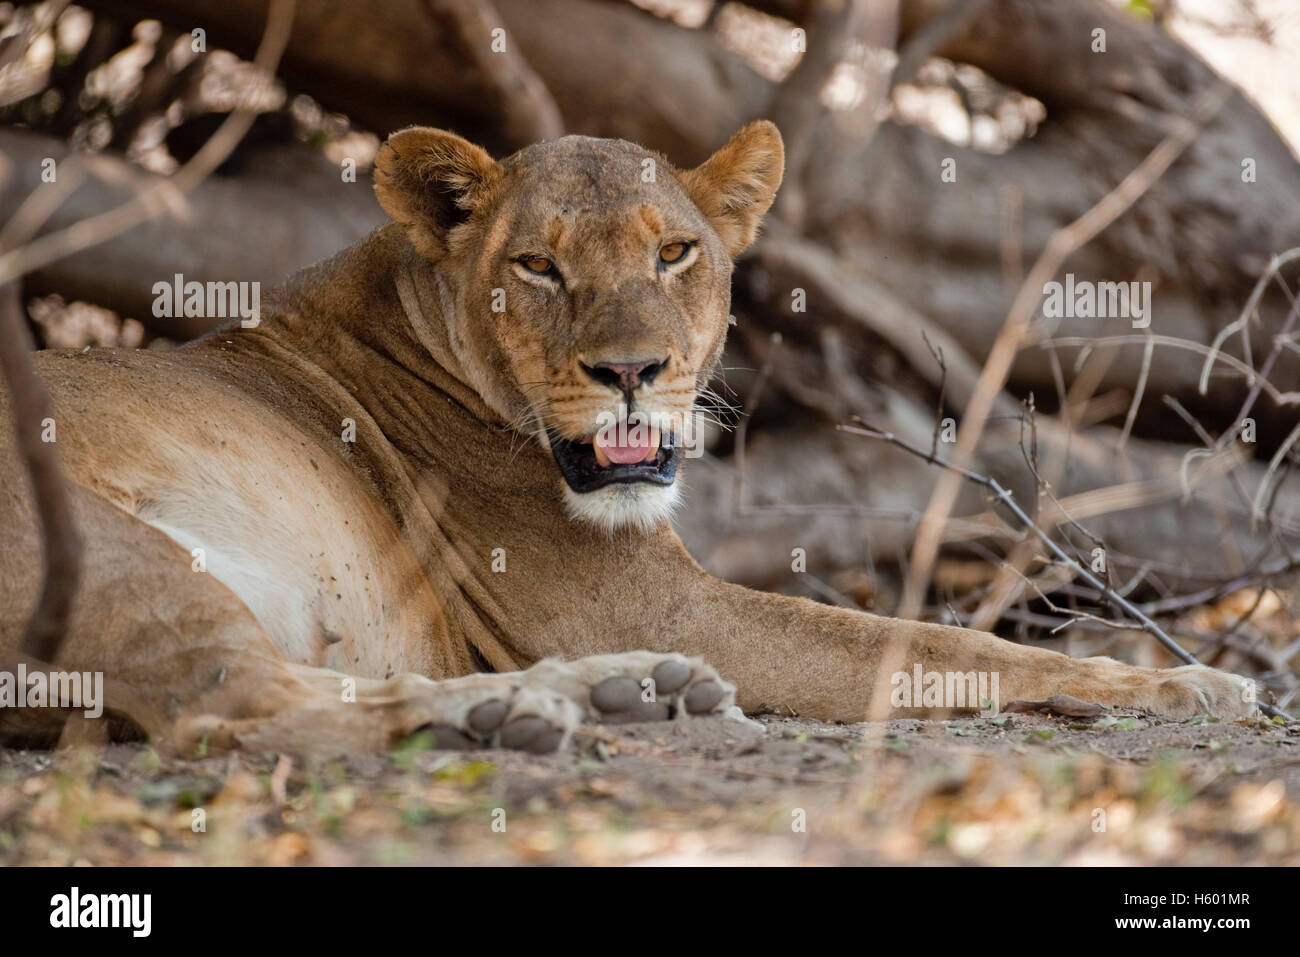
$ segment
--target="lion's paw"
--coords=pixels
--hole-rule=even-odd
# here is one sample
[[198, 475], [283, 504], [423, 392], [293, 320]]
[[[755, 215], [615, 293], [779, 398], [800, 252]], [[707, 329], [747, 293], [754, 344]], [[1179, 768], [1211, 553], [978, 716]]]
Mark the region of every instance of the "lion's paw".
[[535, 753], [548, 753], [563, 747], [582, 717], [578, 706], [562, 694], [543, 687], [525, 685], [518, 675], [484, 675], [441, 681], [429, 695], [432, 715], [414, 730], [433, 733], [433, 747], [441, 749], [464, 750], [498, 747]]
[[1154, 713], [1173, 718], [1185, 718], [1203, 714], [1222, 719], [1238, 719], [1252, 716], [1258, 710], [1254, 681], [1202, 665], [1187, 665], [1161, 671], [1153, 691], [1153, 700], [1143, 706]]
[[523, 673], [524, 687], [543, 687], [562, 693], [581, 708], [588, 721], [612, 723], [665, 720], [684, 716], [728, 713], [735, 705], [735, 686], [723, 680], [714, 669], [701, 659], [681, 655], [640, 651], [618, 654], [593, 656], [566, 662], [553, 659], [544, 660]]

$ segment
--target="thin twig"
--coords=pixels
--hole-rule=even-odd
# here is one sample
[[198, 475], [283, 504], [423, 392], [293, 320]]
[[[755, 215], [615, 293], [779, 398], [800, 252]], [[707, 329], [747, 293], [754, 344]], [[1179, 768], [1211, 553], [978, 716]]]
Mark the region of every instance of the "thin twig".
[[[1201, 664], [1194, 656], [1183, 648], [1137, 605], [1123, 596], [1066, 553], [1056, 542], [1036, 525], [1015, 501], [1012, 493], [1004, 488], [993, 478], [952, 463], [937, 460], [924, 450], [888, 432], [869, 427], [842, 425], [838, 429], [849, 433], [886, 441], [931, 463], [939, 465], [953, 474], [990, 490], [1022, 524], [1025, 529], [1037, 537], [1055, 558], [1096, 589], [1133, 618], [1143, 630], [1153, 635], [1166, 649], [1187, 664]], [[1290, 721], [1290, 716], [1262, 702], [1258, 702], [1260, 709], [1271, 715], [1279, 715]]]
[[1214, 601], [1240, 589], [1261, 583], [1274, 577], [1300, 568], [1300, 559], [1288, 558], [1267, 566], [1259, 566], [1248, 573], [1199, 591], [1185, 595], [1178, 595], [1146, 603], [1140, 606], [1146, 612], [1153, 615], [1171, 612]]
[[[178, 205], [184, 197], [210, 175], [231, 155], [257, 116], [251, 96], [224, 120], [213, 135], [191, 159], [171, 176], [140, 191], [131, 199], [114, 208], [33, 240], [20, 247], [0, 254], [0, 287], [68, 256], [106, 242]], [[253, 62], [257, 75], [265, 82], [271, 82], [290, 35], [295, 5], [294, 0], [273, 0], [268, 16], [267, 26]]]
[[940, 370], [940, 376], [936, 409], [935, 425], [932, 435], [931, 455], [936, 457], [937, 453], [946, 399], [947, 379], [947, 367], [944, 357], [942, 346], [937, 346], [931, 342], [923, 328], [921, 332], [922, 339], [934, 358]]
[[755, 383], [748, 396], [736, 429], [734, 441], [735, 478], [733, 484], [733, 517], [738, 516], [743, 509], [745, 469], [745, 455], [749, 422], [757, 407], [767, 381], [771, 376], [776, 353], [782, 342], [781, 333], [773, 332], [769, 340], [769, 348]]
[[[0, 326], [6, 346], [0, 357], [13, 408], [18, 447], [28, 466], [44, 543], [44, 579], [37, 605], [27, 623], [20, 646], [20, 654], [53, 663], [67, 632], [81, 571], [81, 542], [72, 520], [69, 493], [60, 469], [53, 442], [43, 441], [44, 422], [52, 419], [50, 399], [30, 357], [34, 344], [25, 323], [18, 280], [28, 272], [105, 241], [152, 218], [205, 179], [230, 155], [254, 120], [252, 109], [242, 106], [230, 115], [200, 151], [177, 173], [116, 208], [14, 248], [0, 248]], [[288, 42], [294, 7], [294, 0], [274, 0], [254, 64], [268, 83]], [[42, 198], [24, 203], [17, 218], [0, 231], [0, 241], [13, 244], [38, 227], [69, 194], [67, 182]]]
[[[1030, 323], [1041, 302], [1043, 289], [1073, 252], [1083, 246], [1130, 208], [1163, 174], [1195, 139], [1204, 125], [1217, 114], [1231, 94], [1231, 86], [1219, 80], [1197, 105], [1192, 118], [1160, 143], [1123, 181], [1078, 219], [1053, 233], [1019, 290], [1003, 326], [995, 340], [961, 424], [953, 457], [954, 465], [966, 466], [971, 460], [997, 397], [1001, 392]], [[900, 606], [900, 617], [914, 617], [921, 606], [938, 550], [943, 526], [956, 501], [960, 483], [958, 474], [948, 473], [939, 478], [918, 530], [909, 568], [907, 585]]]
[[[1186, 350], [1209, 356], [1213, 350], [1210, 346], [1179, 337], [1158, 335], [1121, 334], [1094, 338], [1084, 337], [1059, 337], [1049, 342], [1030, 343], [1031, 347], [1041, 348], [1071, 346], [1077, 346], [1090, 349], [1102, 346], [1113, 346], [1138, 343], [1145, 345], [1149, 341], [1157, 345]], [[1262, 390], [1269, 395], [1278, 406], [1300, 404], [1300, 391], [1283, 392], [1265, 380], [1250, 366], [1234, 356], [1217, 351], [1214, 355], [1214, 361], [1228, 366], [1242, 374], [1250, 384], [1259, 383]]]
[[1211, 367], [1218, 358], [1221, 345], [1234, 331], [1241, 330], [1243, 337], [1243, 354], [1249, 356], [1250, 352], [1248, 335], [1249, 321], [1265, 291], [1270, 280], [1277, 274], [1283, 266], [1300, 257], [1300, 247], [1295, 247], [1274, 256], [1257, 282], [1237, 320], [1227, 326], [1216, 336], [1207, 352], [1198, 385], [1200, 393], [1205, 395], [1208, 385], [1208, 378]]
[[1292, 301], [1290, 309], [1282, 327], [1275, 336], [1274, 347], [1259, 370], [1258, 375], [1232, 425], [1220, 436], [1219, 443], [1223, 444], [1236, 434], [1254, 406], [1266, 381], [1283, 349], [1300, 312], [1300, 297]]

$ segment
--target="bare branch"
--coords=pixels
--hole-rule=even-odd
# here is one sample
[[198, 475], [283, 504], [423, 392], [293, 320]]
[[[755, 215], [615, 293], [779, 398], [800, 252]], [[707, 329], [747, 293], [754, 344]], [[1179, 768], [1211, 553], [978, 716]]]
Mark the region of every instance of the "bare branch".
[[545, 83], [524, 58], [513, 39], [503, 34], [494, 35], [494, 31], [504, 31], [504, 21], [489, 0], [425, 0], [425, 8], [435, 23], [453, 34], [459, 48], [495, 92], [506, 138], [516, 149], [540, 141], [558, 138], [564, 135], [564, 123], [560, 110]]
[[53, 663], [66, 632], [80, 578], [81, 562], [81, 542], [72, 519], [69, 494], [58, 463], [55, 443], [42, 440], [43, 425], [53, 417], [49, 396], [31, 361], [32, 339], [26, 324], [18, 284], [10, 283], [0, 289], [0, 332], [7, 345], [0, 353], [0, 363], [11, 400], [18, 449], [26, 463], [44, 541], [44, 579], [38, 602], [28, 621], [20, 645], [20, 654]]
[[[951, 474], [987, 488], [1022, 523], [1025, 530], [1037, 537], [1059, 562], [1136, 620], [1136, 626], [1153, 635], [1166, 649], [1187, 664], [1200, 664], [1198, 660], [1183, 648], [1137, 605], [1115, 590], [1070, 556], [1048, 535], [1039, 528], [1020, 507], [1010, 492], [994, 479], [958, 465], [934, 459], [930, 454], [890, 433], [867, 427], [839, 426], [842, 431], [888, 442], [934, 464], [940, 465]], [[1259, 708], [1271, 715], [1279, 715], [1289, 721], [1292, 717], [1269, 705], [1259, 701]]]
[[[865, 0], [824, 0], [813, 7], [812, 19], [807, 29], [807, 49], [799, 63], [779, 89], [768, 114], [784, 137], [786, 162], [784, 182], [776, 202], [775, 213], [792, 228], [799, 229], [805, 213], [805, 174], [817, 126], [826, 111], [820, 100], [820, 95], [836, 69], [850, 52], [855, 41], [870, 47], [893, 46], [897, 28], [897, 3], [869, 3]], [[880, 91], [870, 91], [869, 99], [880, 100]], [[873, 111], [879, 102], [864, 104]]]
[[[65, 636], [80, 576], [81, 544], [72, 520], [69, 493], [58, 465], [54, 443], [42, 440], [43, 423], [51, 418], [50, 400], [29, 356], [34, 346], [24, 320], [17, 279], [27, 271], [109, 239], [157, 214], [171, 198], [194, 188], [228, 156], [251, 124], [253, 113], [245, 108], [232, 113], [209, 142], [176, 175], [106, 213], [0, 254], [0, 328], [8, 345], [2, 352], [3, 371], [13, 403], [18, 446], [28, 464], [45, 546], [45, 564], [42, 594], [23, 635], [20, 653], [53, 662]], [[279, 0], [273, 7], [257, 62], [263, 77], [271, 77], [287, 42], [293, 14], [293, 0]], [[8, 223], [2, 235], [6, 243], [18, 242], [28, 230], [35, 230], [70, 191], [64, 185], [51, 203], [43, 197], [24, 205], [16, 222]]]
[[[64, 257], [107, 241], [151, 219], [176, 205], [182, 198], [216, 170], [231, 154], [254, 121], [256, 113], [251, 107], [241, 106], [229, 115], [207, 143], [173, 175], [152, 185], [118, 207], [63, 229], [40, 237], [18, 248], [0, 254], [0, 286]], [[273, 0], [265, 33], [253, 63], [264, 82], [270, 82], [288, 41], [293, 20], [295, 0]]]
[[[1078, 219], [1054, 233], [1019, 290], [1007, 318], [992, 347], [960, 426], [953, 461], [959, 468], [970, 462], [993, 406], [1007, 380], [1013, 362], [1041, 300], [1043, 289], [1073, 252], [1083, 246], [1114, 221], [1151, 187], [1196, 137], [1202, 127], [1221, 109], [1231, 93], [1231, 86], [1219, 80], [1204, 97], [1192, 117], [1182, 128], [1164, 139], [1122, 182]], [[919, 527], [899, 617], [914, 617], [919, 611], [937, 553], [942, 529], [958, 495], [958, 474], [949, 473], [940, 477]]]

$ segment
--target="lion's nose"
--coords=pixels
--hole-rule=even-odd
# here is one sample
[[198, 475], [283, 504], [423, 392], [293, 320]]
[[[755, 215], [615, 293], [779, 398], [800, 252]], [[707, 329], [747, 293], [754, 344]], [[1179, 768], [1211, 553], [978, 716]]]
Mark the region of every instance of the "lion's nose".
[[592, 365], [580, 363], [586, 374], [596, 382], [630, 393], [644, 384], [652, 382], [668, 363], [668, 358], [661, 360], [649, 360], [629, 362], [599, 362]]

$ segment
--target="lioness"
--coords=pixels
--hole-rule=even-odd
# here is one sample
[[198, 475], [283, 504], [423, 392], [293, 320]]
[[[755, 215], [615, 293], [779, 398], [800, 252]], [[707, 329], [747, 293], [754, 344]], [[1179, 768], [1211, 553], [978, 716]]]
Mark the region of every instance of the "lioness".
[[[681, 486], [684, 424], [720, 356], [728, 324], [732, 259], [750, 245], [783, 177], [783, 141], [771, 122], [753, 122], [698, 168], [683, 171], [632, 143], [573, 136], [532, 146], [500, 162], [453, 133], [418, 127], [395, 133], [378, 154], [374, 189], [395, 223], [278, 289], [254, 329], [234, 323], [172, 352], [103, 349], [40, 354], [38, 367], [54, 398], [57, 447], [71, 482], [87, 567], [59, 668], [106, 673], [114, 712], [166, 747], [384, 747], [420, 728], [433, 728], [439, 745], [556, 749], [581, 720], [646, 720], [768, 706], [829, 720], [858, 721], [890, 686], [882, 658], [900, 670], [997, 673], [1000, 701], [1065, 694], [1170, 715], [1246, 715], [1254, 706], [1241, 678], [1198, 666], [1156, 671], [1101, 658], [1079, 660], [965, 629], [884, 618], [734, 586], [707, 575], [685, 551], [668, 520]], [[37, 592], [41, 546], [23, 466], [12, 450], [1, 456], [0, 654], [11, 655]], [[28, 712], [23, 720], [58, 720], [62, 711]]]

